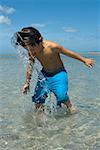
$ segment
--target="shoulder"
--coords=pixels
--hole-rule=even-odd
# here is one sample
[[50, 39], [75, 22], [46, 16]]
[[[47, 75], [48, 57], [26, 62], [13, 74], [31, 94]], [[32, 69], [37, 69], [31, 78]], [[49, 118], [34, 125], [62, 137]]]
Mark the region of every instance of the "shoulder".
[[61, 46], [59, 44], [53, 41], [47, 40], [45, 40], [45, 41], [48, 45], [52, 47], [56, 47]]
[[49, 40], [45, 40], [46, 44], [47, 42], [48, 47], [52, 48], [50, 49], [57, 51], [55, 52], [59, 52], [59, 48], [60, 49], [63, 47], [61, 45], [55, 42]]

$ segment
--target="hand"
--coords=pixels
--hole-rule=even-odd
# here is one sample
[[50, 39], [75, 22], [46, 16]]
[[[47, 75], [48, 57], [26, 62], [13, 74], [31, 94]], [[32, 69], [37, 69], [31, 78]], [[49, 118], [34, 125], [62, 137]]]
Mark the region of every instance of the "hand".
[[25, 94], [27, 94], [27, 91], [29, 91], [30, 87], [28, 83], [27, 83], [23, 86], [22, 91], [22, 93]]
[[85, 58], [84, 61], [85, 65], [86, 65], [91, 68], [92, 68], [95, 62], [93, 59], [89, 58]]

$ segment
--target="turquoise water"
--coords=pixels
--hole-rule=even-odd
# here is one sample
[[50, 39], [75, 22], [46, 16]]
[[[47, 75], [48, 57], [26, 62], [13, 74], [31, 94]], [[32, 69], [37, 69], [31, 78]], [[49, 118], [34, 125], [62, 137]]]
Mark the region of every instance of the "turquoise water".
[[[100, 150], [100, 55], [95, 55], [85, 54], [86, 57], [91, 57], [95, 59], [96, 63], [93, 69], [89, 69], [80, 62], [70, 58], [66, 57], [61, 57], [64, 63], [69, 75], [69, 92], [70, 98], [77, 107], [79, 113], [72, 115], [67, 114], [64, 109], [59, 109], [51, 113], [45, 112], [47, 113], [36, 113], [33, 107], [31, 100], [32, 93], [35, 86], [37, 78], [36, 71], [33, 75], [31, 83], [31, 91], [25, 96], [21, 95], [21, 90], [25, 80], [25, 69], [26, 69], [16, 56], [4, 55], [0, 56], [0, 150], [81, 150]], [[55, 97], [51, 94], [51, 101], [55, 103]], [[38, 64], [37, 64], [38, 68], [42, 67]]]

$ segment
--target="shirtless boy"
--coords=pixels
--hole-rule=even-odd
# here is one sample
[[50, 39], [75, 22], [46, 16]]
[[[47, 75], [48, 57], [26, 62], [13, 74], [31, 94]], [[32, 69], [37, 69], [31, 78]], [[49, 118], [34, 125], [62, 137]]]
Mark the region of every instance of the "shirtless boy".
[[[68, 79], [67, 72], [64, 67], [63, 63], [60, 57], [60, 54], [64, 54], [65, 55], [73, 58], [78, 60], [82, 62], [87, 66], [91, 68], [93, 66], [94, 62], [92, 59], [83, 57], [76, 53], [71, 51], [56, 43], [51, 41], [45, 40], [43, 38], [38, 30], [32, 27], [27, 27], [25, 28], [24, 28], [20, 31], [16, 33], [16, 45], [20, 45], [26, 49], [28, 53], [29, 59], [29, 63], [26, 74], [26, 81], [24, 86], [23, 87], [22, 92], [23, 94], [27, 94], [27, 92], [29, 89], [30, 85], [30, 81], [32, 74], [32, 69], [33, 69], [32, 65], [35, 61], [36, 58], [39, 61], [43, 67], [41, 71], [45, 78], [46, 79], [44, 84], [47, 84], [49, 90], [55, 94], [57, 101], [57, 105], [65, 104], [66, 108], [71, 112], [77, 111], [76, 110], [74, 106], [70, 100], [68, 94]], [[35, 93], [32, 97], [32, 101], [35, 102], [36, 108], [38, 108], [42, 107], [48, 94], [43, 87], [44, 85], [41, 86], [40, 82], [38, 80], [35, 90], [34, 94]]]

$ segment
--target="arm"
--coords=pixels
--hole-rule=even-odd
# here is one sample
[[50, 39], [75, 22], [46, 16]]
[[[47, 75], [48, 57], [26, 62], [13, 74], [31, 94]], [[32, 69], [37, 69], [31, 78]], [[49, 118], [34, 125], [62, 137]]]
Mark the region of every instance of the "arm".
[[35, 61], [36, 60], [34, 60], [29, 57], [29, 62], [26, 73], [26, 83], [29, 84], [30, 84], [30, 82], [33, 70], [33, 65]]
[[23, 94], [27, 94], [27, 90], [29, 90], [31, 77], [32, 75], [33, 69], [33, 65], [35, 61], [34, 58], [33, 60], [29, 54], [29, 62], [26, 73], [26, 78], [25, 85], [23, 87], [22, 92]]
[[71, 57], [78, 60], [82, 62], [89, 67], [92, 67], [94, 63], [94, 60], [92, 59], [83, 57], [80, 55], [65, 48], [59, 45], [56, 47], [58, 47], [57, 50], [58, 52], [70, 57]]

